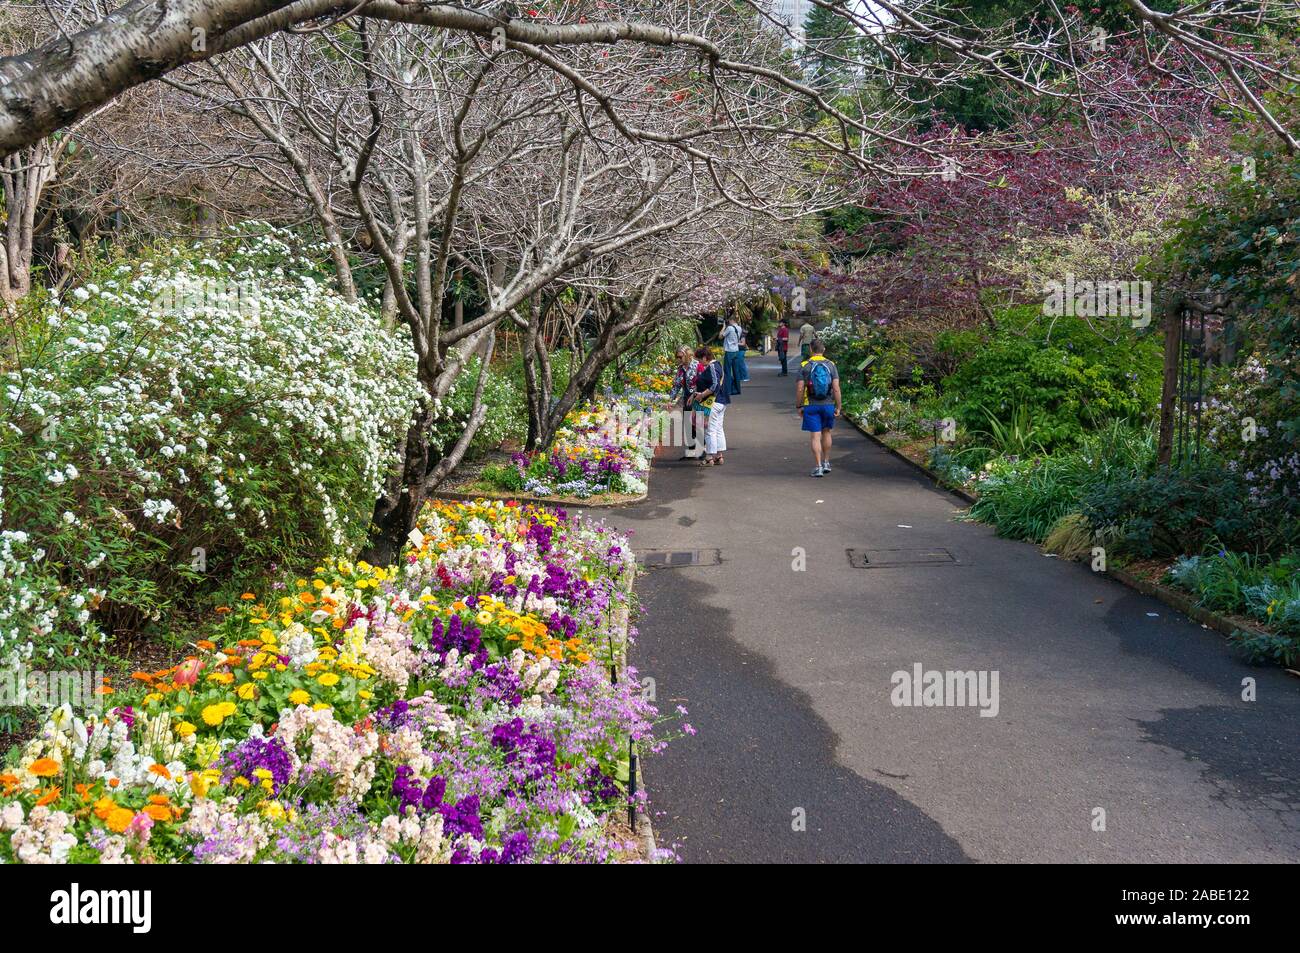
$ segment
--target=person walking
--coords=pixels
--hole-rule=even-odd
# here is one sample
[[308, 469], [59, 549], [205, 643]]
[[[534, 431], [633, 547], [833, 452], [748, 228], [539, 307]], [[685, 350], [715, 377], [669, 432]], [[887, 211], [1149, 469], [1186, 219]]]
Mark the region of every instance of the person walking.
[[789, 322], [788, 318], [782, 318], [777, 329], [775, 344], [781, 368], [778, 376], [789, 376], [788, 368]]
[[739, 372], [741, 358], [740, 343], [743, 333], [738, 322], [734, 317], [727, 317], [721, 336], [723, 351], [723, 364], [731, 395], [737, 395], [741, 393], [739, 384], [741, 376]]
[[810, 358], [812, 353], [811, 346], [816, 337], [816, 331], [812, 324], [805, 319], [805, 323], [800, 327], [799, 334], [800, 358], [801, 362], [806, 361]]
[[748, 383], [750, 379], [747, 363], [747, 350], [749, 345], [748, 340], [749, 334], [747, 329], [737, 321], [737, 326], [740, 331], [738, 343], [737, 371], [738, 377], [738, 383]]
[[690, 347], [682, 346], [676, 353], [678, 364], [669, 397], [670, 402], [680, 402], [681, 432], [683, 436], [683, 453], [679, 460], [699, 459], [704, 453], [703, 427], [698, 427], [698, 416], [693, 408], [692, 398], [700, 368]]
[[825, 346], [821, 341], [813, 339], [810, 344], [810, 358], [801, 364], [800, 376], [796, 388], [796, 411], [802, 415], [802, 430], [811, 434], [811, 447], [815, 465], [810, 475], [819, 478], [831, 473], [830, 455], [834, 422], [842, 413], [842, 398], [838, 371], [834, 363], [824, 356]]
[[725, 414], [731, 401], [727, 371], [723, 363], [714, 358], [712, 351], [707, 345], [696, 350], [695, 355], [704, 368], [696, 378], [693, 404], [697, 411], [706, 415], [708, 420], [705, 432], [705, 454], [699, 466], [724, 465], [723, 456], [727, 448], [724, 427]]

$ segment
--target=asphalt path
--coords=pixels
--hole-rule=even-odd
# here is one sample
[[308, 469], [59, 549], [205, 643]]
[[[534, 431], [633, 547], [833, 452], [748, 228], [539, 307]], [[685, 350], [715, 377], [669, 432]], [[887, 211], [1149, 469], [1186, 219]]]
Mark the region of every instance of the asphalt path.
[[[1081, 565], [1043, 556], [1033, 545], [999, 539], [988, 526], [956, 520], [964, 505], [839, 421], [830, 477], [810, 478], [811, 456], [793, 409], [793, 378], [778, 378], [773, 358], [751, 361], [752, 379], [728, 410], [726, 464], [705, 469], [671, 460], [656, 464], [645, 503], [603, 514], [608, 521], [632, 532], [636, 551], [703, 552], [702, 564], [646, 571], [637, 587], [646, 611], [631, 658], [664, 710], [683, 705], [697, 734], [680, 738], [643, 764], [658, 839], [688, 862], [1294, 862], [1300, 859], [1300, 681], [1278, 669], [1247, 666], [1214, 631]], [[943, 682], [908, 706], [896, 672], [914, 673], [917, 665]], [[960, 696], [965, 671], [984, 675], [986, 692]], [[865, 568], [850, 561], [848, 550], [868, 551]], [[1247, 679], [1254, 679], [1254, 701], [1243, 700]]]

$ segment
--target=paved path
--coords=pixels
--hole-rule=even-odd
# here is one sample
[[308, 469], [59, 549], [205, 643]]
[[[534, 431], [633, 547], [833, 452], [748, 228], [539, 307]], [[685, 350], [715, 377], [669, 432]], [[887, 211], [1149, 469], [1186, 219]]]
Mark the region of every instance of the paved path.
[[[722, 469], [673, 463], [657, 466], [646, 503], [610, 515], [640, 550], [721, 549], [720, 565], [651, 570], [638, 587], [648, 611], [632, 660], [654, 681], [661, 708], [684, 704], [697, 731], [645, 765], [660, 841], [675, 844], [686, 861], [1300, 861], [1300, 681], [1276, 669], [1246, 667], [1216, 633], [1081, 566], [1042, 556], [1034, 546], [998, 539], [987, 526], [952, 521], [962, 504], [843, 424], [837, 433], [833, 476], [812, 480], [806, 445], [792, 410], [792, 388], [769, 360], [751, 362], [752, 381], [727, 414], [731, 451]], [[973, 707], [894, 707], [890, 674], [918, 663], [926, 669], [998, 671], [999, 713], [985, 718]], [[957, 564], [852, 569], [846, 548], [930, 550], [951, 550]], [[1244, 677], [1257, 679], [1258, 701], [1241, 700]], [[806, 550], [807, 572], [793, 571], [794, 547]], [[1092, 830], [1096, 808], [1105, 810], [1105, 831]]]

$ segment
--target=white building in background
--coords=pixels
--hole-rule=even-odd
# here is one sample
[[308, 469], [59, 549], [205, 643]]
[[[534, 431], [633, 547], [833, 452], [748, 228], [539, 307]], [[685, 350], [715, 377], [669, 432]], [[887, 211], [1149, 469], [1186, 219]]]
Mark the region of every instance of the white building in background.
[[803, 24], [811, 6], [810, 0], [773, 0], [772, 9], [774, 14], [787, 23], [795, 37], [802, 42], [803, 36]]

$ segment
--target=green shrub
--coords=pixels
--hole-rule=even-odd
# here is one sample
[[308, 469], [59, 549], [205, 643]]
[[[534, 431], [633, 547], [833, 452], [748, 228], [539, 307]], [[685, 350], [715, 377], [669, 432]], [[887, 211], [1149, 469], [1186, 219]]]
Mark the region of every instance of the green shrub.
[[1212, 463], [1185, 469], [1162, 469], [1150, 474], [1128, 473], [1092, 486], [1082, 502], [1081, 510], [1092, 527], [1112, 529], [1120, 552], [1143, 557], [1197, 553], [1213, 540], [1219, 540], [1229, 549], [1249, 550], [1272, 532], [1264, 515], [1250, 507], [1242, 477]]
[[994, 461], [982, 471], [977, 485], [979, 497], [970, 510], [970, 517], [995, 526], [1000, 536], [1016, 539], [1043, 541], [1060, 518], [1076, 509], [1081, 495], [1095, 478], [1091, 469], [1077, 454], [1069, 454], [1018, 460], [1002, 459]]
[[[1077, 448], [1052, 455], [1028, 458], [999, 458], [986, 463], [977, 476], [975, 487], [980, 499], [970, 508], [971, 517], [994, 525], [1001, 536], [1043, 542], [1062, 518], [1080, 509], [1081, 501], [1090, 493], [1111, 481], [1130, 479], [1148, 464], [1154, 452], [1154, 436], [1148, 429], [1129, 427], [1116, 421], [1101, 430], [1087, 436]], [[1098, 527], [1106, 525], [1089, 520], [1089, 526]]]
[[[522, 442], [527, 436], [527, 416], [522, 371], [516, 375], [510, 363], [494, 364], [489, 367], [483, 395], [486, 417], [470, 443], [466, 459], [480, 458], [506, 441]], [[431, 431], [432, 446], [445, 453], [453, 447], [462, 434], [471, 414], [481, 361], [476, 356], [466, 363], [465, 368], [442, 403], [441, 413]]]
[[1200, 555], [1179, 557], [1168, 572], [1170, 581], [1196, 595], [1200, 605], [1219, 611], [1239, 613], [1247, 610], [1245, 589], [1264, 583], [1271, 577], [1259, 558], [1252, 555], [1219, 550]]
[[1250, 661], [1256, 663], [1272, 663], [1289, 667], [1295, 665], [1300, 658], [1300, 640], [1279, 634], [1250, 632], [1243, 630], [1237, 630], [1229, 637], [1232, 644]]
[[1003, 422], [1016, 413], [1025, 413], [1033, 421], [1036, 439], [1049, 451], [1077, 444], [1087, 432], [1114, 418], [1138, 423], [1149, 419], [1159, 400], [1161, 366], [1158, 343], [1152, 338], [1127, 337], [1114, 344], [1077, 322], [1061, 318], [1049, 340], [1037, 325], [1023, 336], [1013, 329], [999, 331], [943, 381], [943, 389], [953, 402], [953, 416], [966, 431], [987, 430], [989, 415]]

